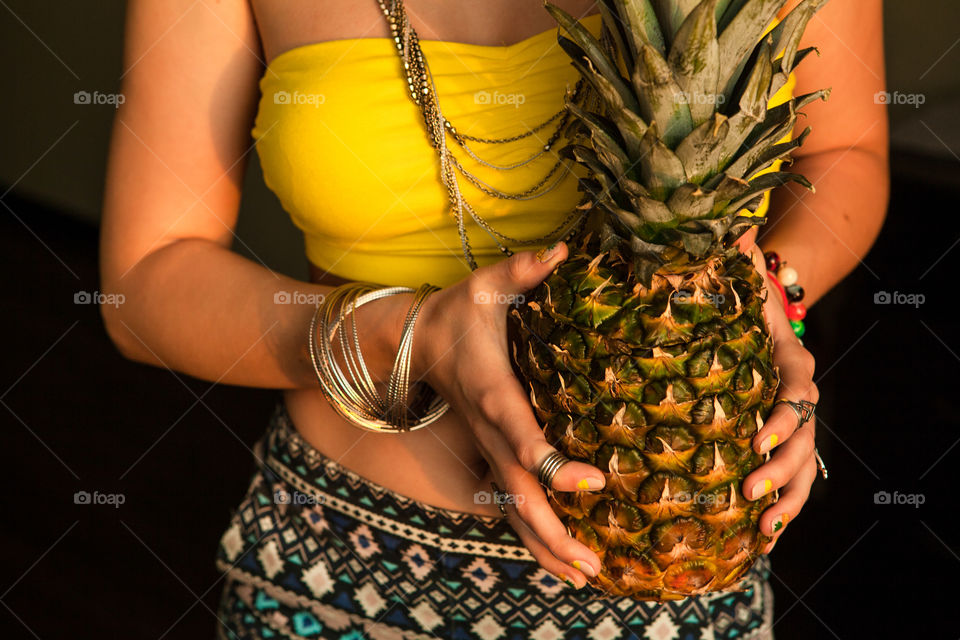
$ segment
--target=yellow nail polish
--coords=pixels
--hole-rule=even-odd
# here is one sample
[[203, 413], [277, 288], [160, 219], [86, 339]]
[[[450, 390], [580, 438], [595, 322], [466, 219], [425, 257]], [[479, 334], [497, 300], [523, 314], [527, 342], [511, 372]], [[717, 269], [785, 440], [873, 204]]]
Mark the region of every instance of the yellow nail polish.
[[604, 482], [592, 477], [588, 477], [580, 480], [577, 484], [577, 488], [581, 490], [598, 490], [603, 488]]
[[589, 577], [595, 577], [596, 573], [592, 566], [585, 562], [576, 560], [571, 563], [573, 567], [584, 574]]
[[753, 498], [754, 500], [758, 499], [769, 492], [772, 487], [772, 483], [769, 479], [765, 479], [762, 484], [756, 485], [753, 492]]
[[769, 452], [777, 443], [779, 439], [777, 434], [772, 434], [767, 440], [766, 444], [763, 449], [763, 453]]

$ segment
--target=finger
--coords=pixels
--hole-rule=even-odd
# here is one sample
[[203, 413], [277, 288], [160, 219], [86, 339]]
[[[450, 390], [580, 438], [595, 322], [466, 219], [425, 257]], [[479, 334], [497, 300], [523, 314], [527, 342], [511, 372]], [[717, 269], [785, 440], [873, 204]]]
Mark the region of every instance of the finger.
[[782, 445], [777, 448], [769, 461], [763, 464], [748, 475], [743, 483], [743, 495], [751, 500], [758, 500], [763, 496], [786, 485], [800, 470], [813, 454], [814, 448], [813, 424], [809, 423], [798, 430]]
[[[587, 584], [587, 580], [583, 573], [567, 564], [555, 556], [550, 550], [530, 529], [520, 518], [512, 503], [509, 499], [504, 506], [507, 513], [506, 518], [517, 533], [524, 545], [530, 552], [539, 565], [561, 580], [571, 584], [579, 590]], [[497, 482], [497, 476], [491, 466], [484, 479], [484, 484], [491, 482]]]
[[809, 496], [812, 484], [816, 478], [817, 470], [815, 459], [811, 456], [803, 465], [799, 473], [787, 483], [780, 493], [779, 500], [764, 511], [760, 518], [759, 525], [762, 532], [769, 536], [774, 537], [774, 542], [783, 532], [785, 527], [797, 517]]
[[[787, 441], [803, 425], [799, 424], [800, 419], [796, 411], [789, 405], [785, 403], [778, 403], [774, 407], [767, 420], [753, 437], [752, 445], [755, 451], [762, 455]], [[785, 387], [780, 397], [794, 401], [805, 400], [816, 404], [819, 399], [819, 392], [816, 385], [809, 379], [805, 385], [796, 382], [791, 386]], [[795, 395], [791, 392], [796, 390], [801, 386], [805, 387], [802, 393]], [[815, 419], [811, 417], [806, 424], [810, 424]]]
[[[568, 256], [568, 249], [564, 242], [559, 242], [540, 253], [531, 251], [519, 252], [510, 257], [476, 273], [479, 286], [487, 293], [491, 290], [504, 294], [520, 294], [534, 288], [544, 280], [556, 266]], [[509, 304], [510, 300], [504, 299], [505, 304]]]
[[[566, 566], [568, 576], [572, 570], [594, 577], [600, 569], [599, 557], [585, 545], [571, 537], [548, 502], [543, 488], [531, 474], [518, 464], [506, 439], [493, 426], [481, 430], [485, 448], [492, 458], [491, 465], [503, 488], [508, 494], [517, 516], [514, 527], [521, 536], [531, 535], [538, 539], [561, 564]], [[557, 565], [543, 566], [553, 572]]]
[[[780, 380], [778, 390], [778, 399], [787, 399], [793, 401], [805, 400], [816, 404], [819, 400], [819, 391], [813, 380], [815, 362], [811, 353], [797, 343], [788, 343], [774, 349], [774, 361], [779, 368]], [[764, 454], [790, 437], [799, 426], [797, 414], [791, 407], [782, 403], [775, 406], [767, 421], [754, 437], [753, 447], [759, 454]]]
[[[547, 440], [535, 417], [529, 401], [515, 377], [510, 374], [494, 379], [490, 385], [480, 392], [478, 403], [479, 412], [486, 421], [498, 427], [512, 450], [516, 460], [529, 473], [536, 477], [543, 460], [556, 450]], [[551, 488], [560, 491], [600, 490], [605, 486], [605, 477], [597, 467], [578, 461], [566, 462], [558, 471], [551, 482]]]

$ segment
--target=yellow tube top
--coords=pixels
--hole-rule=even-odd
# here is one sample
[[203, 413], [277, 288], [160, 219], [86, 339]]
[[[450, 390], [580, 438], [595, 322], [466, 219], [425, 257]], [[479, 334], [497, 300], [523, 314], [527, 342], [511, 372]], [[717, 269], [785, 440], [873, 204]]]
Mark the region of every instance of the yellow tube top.
[[[259, 82], [262, 95], [252, 130], [265, 181], [304, 235], [307, 259], [320, 268], [347, 279], [415, 287], [424, 281], [445, 287], [469, 274], [445, 187], [440, 179], [438, 155], [429, 142], [420, 110], [410, 98], [393, 41], [384, 37], [324, 41], [291, 49], [272, 59]], [[512, 45], [492, 46], [430, 40], [419, 41], [435, 81], [442, 112], [462, 133], [484, 138], [506, 138], [525, 132], [563, 108], [565, 88], [574, 86], [579, 76], [558, 44], [556, 27]], [[502, 200], [487, 195], [458, 175], [463, 197], [498, 231], [514, 238], [538, 238], [554, 230], [580, 200], [575, 175], [582, 175], [583, 167], [576, 166], [551, 192], [530, 200]], [[465, 169], [503, 192], [523, 192], [540, 181], [556, 160], [555, 149], [523, 167], [503, 172], [482, 165], [453, 143], [452, 150]], [[506, 144], [469, 143], [478, 156], [494, 165], [512, 165], [539, 151], [555, 128], [554, 124], [527, 138]], [[490, 236], [467, 217], [466, 226], [473, 253], [481, 267], [503, 258]], [[600, 35], [601, 17], [598, 13], [581, 20], [592, 33]], [[775, 97], [774, 103], [790, 98], [792, 82]]]

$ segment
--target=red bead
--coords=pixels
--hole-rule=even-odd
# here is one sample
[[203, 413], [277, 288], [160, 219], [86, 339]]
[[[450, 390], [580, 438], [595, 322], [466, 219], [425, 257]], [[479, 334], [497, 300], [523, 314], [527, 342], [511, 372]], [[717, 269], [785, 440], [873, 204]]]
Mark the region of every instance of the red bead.
[[775, 273], [779, 268], [780, 264], [780, 260], [779, 255], [775, 252], [766, 252], [764, 256], [766, 263], [766, 267], [769, 272]]
[[798, 302], [793, 302], [788, 305], [786, 310], [787, 316], [790, 320], [795, 320], [799, 321], [804, 319], [807, 314], [806, 306]]

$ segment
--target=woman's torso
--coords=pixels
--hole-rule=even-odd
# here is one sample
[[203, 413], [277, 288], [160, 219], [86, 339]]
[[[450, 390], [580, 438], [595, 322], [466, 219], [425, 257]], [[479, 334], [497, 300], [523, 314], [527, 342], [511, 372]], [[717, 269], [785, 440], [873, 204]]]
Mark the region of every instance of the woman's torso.
[[[392, 285], [451, 284], [469, 273], [439, 175], [437, 154], [430, 146], [419, 111], [410, 99], [385, 19], [376, 0], [289, 0], [282, 2], [252, 0], [267, 64], [260, 86], [263, 95], [253, 131], [265, 180], [304, 234], [313, 280], [333, 284], [348, 280], [367, 280]], [[455, 5], [428, 0], [407, 0], [405, 6], [436, 80], [440, 106], [456, 127], [482, 137], [507, 137], [535, 126], [562, 107], [564, 91], [579, 78], [556, 41], [557, 26], [538, 0], [493, 0]], [[477, 491], [489, 491], [489, 470], [462, 418], [450, 412], [431, 427], [400, 436], [364, 432], [340, 418], [316, 389], [286, 391], [287, 410], [300, 434], [322, 453], [375, 482], [422, 502], [456, 510], [495, 516], [496, 506], [474, 500]], [[463, 196], [509, 234], [531, 239], [554, 228], [580, 199], [572, 174], [556, 189], [536, 200], [495, 200], [460, 179]], [[518, 192], [543, 175], [553, 162], [547, 155], [515, 172], [495, 172], [472, 161], [461, 149], [454, 149], [459, 161], [498, 188]], [[482, 147], [484, 157], [504, 166], [530, 156], [543, 141], [539, 134], [508, 145]], [[600, 18], [592, 0], [555, 0], [597, 35]], [[492, 240], [473, 226], [470, 237], [478, 263], [485, 265], [502, 258]], [[792, 82], [771, 101], [780, 103], [791, 94]], [[324, 100], [294, 100], [299, 90]]]
[[[451, 412], [429, 428], [402, 435], [384, 435], [362, 431], [339, 417], [317, 390], [292, 390], [285, 393], [288, 410], [298, 431], [321, 452], [375, 482], [420, 501], [451, 509], [493, 515], [497, 507], [474, 500], [476, 491], [489, 491], [488, 465], [480, 454], [464, 421]], [[565, 81], [575, 80], [577, 75], [556, 45], [556, 24], [538, 1], [494, 0], [482, 3], [457, 3], [455, 10], [445, 3], [410, 0], [405, 4], [409, 18], [423, 40], [435, 41], [423, 47], [426, 56], [435, 51], [437, 66], [492, 62], [497, 68], [476, 69], [480, 74], [497, 72], [521, 83], [538, 68], [545, 69], [535, 81], [543, 84], [545, 74], [557, 75], [562, 67]], [[268, 69], [261, 87], [266, 92], [297, 90], [282, 76], [296, 66], [316, 67], [321, 77], [334, 65], [358, 64], [357, 57], [368, 58], [369, 46], [382, 53], [389, 30], [376, 0], [343, 1], [297, 0], [279, 3], [262, 0], [252, 0]], [[349, 263], [345, 255], [329, 256], [329, 250], [314, 249], [319, 257], [311, 255], [312, 246], [308, 240], [307, 252], [312, 261], [322, 264], [311, 269], [312, 279], [333, 285], [346, 279], [368, 279], [402, 285], [421, 274], [405, 260], [362, 268], [371, 261]], [[306, 123], [319, 122], [319, 131], [341, 141], [349, 132], [329, 131], [320, 111], [297, 123], [295, 115], [264, 122], [263, 103], [254, 136], [272, 133], [289, 144]], [[443, 271], [442, 279], [451, 280], [462, 266], [458, 257], [421, 256], [425, 273]], [[309, 219], [311, 212], [302, 194], [282, 204], [310, 237]], [[363, 63], [378, 65], [377, 73], [396, 74], [394, 90], [406, 91], [405, 80], [399, 75], [399, 59], [395, 55]], [[556, 3], [579, 17], [595, 13], [594, 1], [570, 0]], [[402, 159], [369, 157], [351, 141], [356, 152], [349, 160], [384, 168]], [[327, 101], [338, 99], [337, 87], [325, 85], [322, 77], [313, 79], [312, 86], [324, 92]], [[513, 108], [517, 121], [504, 123], [505, 130], [523, 130], [525, 109]], [[258, 147], [262, 162], [282, 164], [289, 159], [272, 157], [269, 145]], [[437, 176], [427, 175], [437, 192], [431, 195], [442, 210], [443, 188]], [[274, 185], [265, 166], [266, 181], [279, 194], [294, 194], [296, 185]], [[565, 193], [557, 191], [552, 196], [576, 204], [575, 188], [567, 184]], [[437, 163], [436, 156], [428, 145], [418, 151], [420, 162]], [[565, 82], [555, 82], [555, 107], [562, 106]], [[297, 171], [302, 156], [295, 157], [298, 167], [275, 178], [305, 179]], [[356, 196], [342, 200], [340, 207], [365, 205]], [[494, 250], [478, 256], [482, 264], [498, 258]], [[298, 128], [295, 133], [283, 132], [284, 121]], [[277, 154], [290, 153], [279, 143], [273, 147]], [[381, 267], [385, 273], [381, 279], [373, 278]], [[397, 185], [386, 185], [386, 191], [397, 191]], [[441, 102], [445, 87], [438, 81]], [[372, 177], [373, 186], [384, 186]], [[484, 82], [471, 73], [472, 81]], [[549, 114], [550, 106], [538, 110]], [[358, 42], [358, 38], [379, 40]], [[423, 129], [422, 121], [412, 123]]]

